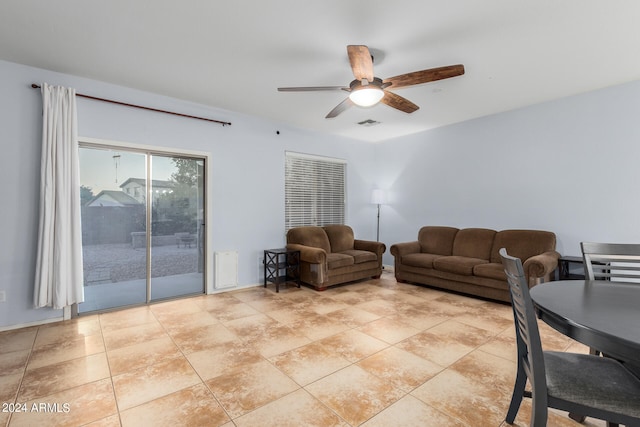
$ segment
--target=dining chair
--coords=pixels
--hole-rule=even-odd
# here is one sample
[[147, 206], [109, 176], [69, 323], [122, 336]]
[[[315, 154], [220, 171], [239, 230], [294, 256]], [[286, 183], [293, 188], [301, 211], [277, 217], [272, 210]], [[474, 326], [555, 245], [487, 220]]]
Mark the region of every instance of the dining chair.
[[[511, 401], [506, 417], [506, 423], [513, 424], [524, 396], [532, 398], [531, 427], [543, 427], [547, 425], [548, 408], [553, 408], [590, 417], [606, 420], [609, 427], [621, 424], [636, 427], [640, 426], [640, 380], [632, 374], [617, 360], [590, 355], [550, 351], [543, 351], [535, 311], [520, 259], [508, 255], [503, 247], [500, 252], [510, 291], [516, 332], [517, 352], [517, 372]], [[525, 390], [528, 381], [532, 390]]]
[[640, 286], [640, 244], [601, 243], [591, 242], [581, 242], [581, 247], [585, 272], [585, 278], [591, 280], [619, 280], [633, 282], [637, 282]]
[[[636, 282], [640, 286], [640, 244], [601, 243], [593, 242], [581, 242], [581, 247], [585, 274], [585, 278], [589, 280], [612, 280], [616, 281], [620, 280], [633, 283]], [[590, 348], [590, 354], [599, 355], [600, 351], [594, 348]]]

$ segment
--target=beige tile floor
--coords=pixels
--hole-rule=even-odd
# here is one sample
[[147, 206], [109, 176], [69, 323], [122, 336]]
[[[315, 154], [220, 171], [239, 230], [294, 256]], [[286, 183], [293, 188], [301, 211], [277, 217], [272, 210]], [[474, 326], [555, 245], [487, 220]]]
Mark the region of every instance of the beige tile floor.
[[[260, 287], [229, 293], [197, 297], [98, 315], [90, 315], [69, 321], [0, 333], [0, 425], [19, 426], [327, 426], [506, 426], [503, 420], [508, 406], [515, 370], [515, 343], [510, 306], [406, 284], [398, 284], [388, 272], [380, 278], [318, 292], [288, 285], [279, 293]], [[540, 324], [545, 349], [586, 352], [586, 348]], [[560, 411], [550, 414], [549, 426], [579, 426]], [[518, 426], [528, 426], [529, 403], [525, 401], [516, 421]], [[587, 426], [605, 426], [598, 421], [587, 420]]]

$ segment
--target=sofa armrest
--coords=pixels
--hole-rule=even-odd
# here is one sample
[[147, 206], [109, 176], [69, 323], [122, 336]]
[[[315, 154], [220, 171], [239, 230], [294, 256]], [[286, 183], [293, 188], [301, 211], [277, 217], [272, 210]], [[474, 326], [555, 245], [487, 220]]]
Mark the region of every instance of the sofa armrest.
[[382, 255], [386, 250], [386, 246], [384, 243], [380, 242], [362, 240], [354, 239], [354, 249], [359, 250], [369, 251], [375, 253], [380, 260]]
[[412, 253], [417, 253], [421, 252], [421, 248], [418, 241], [414, 241], [412, 242], [396, 243], [391, 246], [390, 251], [393, 256], [397, 258], [401, 258], [404, 254], [405, 255]]
[[325, 250], [320, 248], [291, 243], [286, 245], [288, 250], [300, 250], [300, 257], [301, 261], [306, 262], [312, 264], [326, 264], [327, 260], [327, 255]]
[[550, 251], [528, 258], [523, 264], [523, 270], [528, 278], [541, 278], [550, 275], [557, 267], [560, 254], [556, 251]]

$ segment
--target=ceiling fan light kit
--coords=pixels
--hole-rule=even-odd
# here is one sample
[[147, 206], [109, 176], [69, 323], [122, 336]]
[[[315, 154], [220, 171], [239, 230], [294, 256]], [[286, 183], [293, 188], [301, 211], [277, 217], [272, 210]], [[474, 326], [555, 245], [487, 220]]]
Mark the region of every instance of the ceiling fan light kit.
[[383, 82], [379, 79], [380, 84], [369, 84], [367, 80], [363, 78], [363, 81], [354, 80], [351, 84], [349, 97], [354, 104], [361, 107], [369, 107], [374, 105], [381, 101], [385, 94], [380, 85]]
[[290, 92], [332, 90], [341, 90], [349, 92], [349, 96], [328, 113], [326, 119], [335, 117], [353, 105], [364, 107], [371, 107], [381, 102], [386, 105], [406, 113], [411, 113], [419, 109], [417, 105], [386, 88], [395, 89], [458, 76], [464, 74], [464, 66], [460, 64], [424, 70], [408, 73], [382, 80], [373, 74], [373, 59], [367, 46], [361, 45], [348, 45], [347, 50], [351, 67], [355, 78], [348, 87], [335, 86], [315, 87], [280, 87], [277, 91]]

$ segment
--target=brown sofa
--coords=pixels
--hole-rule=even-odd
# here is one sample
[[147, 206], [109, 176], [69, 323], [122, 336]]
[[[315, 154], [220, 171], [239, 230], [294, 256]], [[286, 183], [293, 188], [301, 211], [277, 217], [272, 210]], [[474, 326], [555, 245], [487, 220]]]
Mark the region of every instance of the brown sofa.
[[301, 281], [319, 291], [325, 290], [329, 286], [372, 277], [379, 278], [382, 271], [382, 256], [386, 249], [384, 243], [354, 239], [353, 229], [346, 225], [328, 225], [323, 227], [313, 226], [291, 228], [287, 233], [287, 249], [300, 250], [300, 267]]
[[560, 255], [555, 249], [556, 237], [553, 232], [533, 230], [510, 230], [498, 231], [480, 228], [459, 229], [451, 227], [427, 226], [419, 230], [417, 241], [393, 244], [389, 250], [394, 257], [395, 276], [398, 282], [418, 283], [501, 301], [510, 302], [509, 290], [499, 252], [504, 247], [510, 255], [520, 258], [530, 286], [553, 279]]

